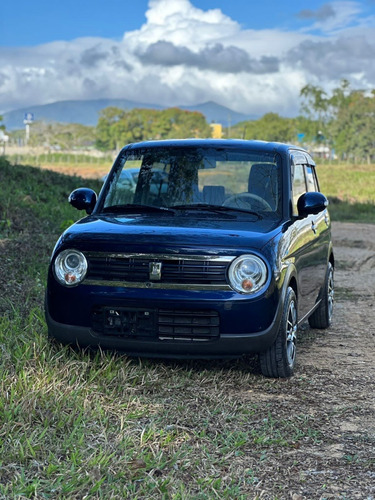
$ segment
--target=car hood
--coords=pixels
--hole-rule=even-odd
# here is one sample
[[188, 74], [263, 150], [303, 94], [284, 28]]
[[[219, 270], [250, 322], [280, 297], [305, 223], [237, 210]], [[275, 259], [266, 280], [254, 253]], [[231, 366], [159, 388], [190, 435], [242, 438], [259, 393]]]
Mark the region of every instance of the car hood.
[[65, 231], [56, 247], [72, 247], [89, 251], [113, 251], [151, 253], [167, 252], [176, 253], [189, 253], [194, 249], [200, 252], [221, 253], [225, 250], [247, 251], [249, 249], [260, 249], [280, 231], [279, 221], [261, 220], [251, 216], [248, 220], [228, 218], [222, 218], [208, 214], [200, 217], [196, 214], [188, 216], [164, 214], [132, 215], [122, 216], [92, 216], [86, 217], [75, 224]]

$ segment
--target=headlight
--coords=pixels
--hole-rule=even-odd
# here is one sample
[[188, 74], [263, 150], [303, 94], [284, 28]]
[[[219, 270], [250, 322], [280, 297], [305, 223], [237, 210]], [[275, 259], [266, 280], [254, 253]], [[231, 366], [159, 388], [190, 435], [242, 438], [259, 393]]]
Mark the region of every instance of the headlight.
[[87, 261], [84, 255], [80, 252], [76, 250], [63, 250], [57, 257], [54, 264], [54, 270], [56, 279], [63, 285], [70, 286], [78, 285], [85, 277], [87, 270]]
[[238, 292], [249, 294], [255, 293], [263, 287], [267, 280], [267, 268], [264, 262], [258, 257], [254, 255], [242, 255], [234, 260], [230, 266], [228, 276], [231, 287]]

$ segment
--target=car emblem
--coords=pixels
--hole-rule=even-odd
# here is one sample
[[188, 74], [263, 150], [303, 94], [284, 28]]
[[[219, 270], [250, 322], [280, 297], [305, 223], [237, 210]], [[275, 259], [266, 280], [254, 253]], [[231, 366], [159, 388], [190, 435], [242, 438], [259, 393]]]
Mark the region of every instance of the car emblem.
[[162, 263], [160, 262], [150, 262], [149, 265], [149, 279], [152, 280], [161, 280], [161, 275]]

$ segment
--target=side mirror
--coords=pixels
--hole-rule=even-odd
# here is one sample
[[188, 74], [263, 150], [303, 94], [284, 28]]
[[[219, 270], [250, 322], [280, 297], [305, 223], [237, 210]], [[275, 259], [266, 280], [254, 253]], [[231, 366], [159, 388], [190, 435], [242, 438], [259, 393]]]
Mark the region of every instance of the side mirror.
[[95, 192], [91, 189], [87, 188], [78, 188], [71, 193], [68, 199], [70, 204], [75, 208], [79, 210], [86, 210], [87, 214], [91, 214], [95, 206], [97, 200], [97, 196]]
[[298, 199], [297, 204], [298, 213], [300, 217], [305, 217], [312, 214], [316, 215], [326, 209], [329, 203], [327, 199], [322, 193], [318, 192], [306, 192]]

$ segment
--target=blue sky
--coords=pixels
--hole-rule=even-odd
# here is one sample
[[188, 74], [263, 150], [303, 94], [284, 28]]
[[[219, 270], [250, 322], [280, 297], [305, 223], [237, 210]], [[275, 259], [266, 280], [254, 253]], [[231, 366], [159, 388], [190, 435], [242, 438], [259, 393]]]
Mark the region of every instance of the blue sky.
[[[13, 0], [2, 3], [0, 14], [0, 46], [27, 46], [41, 44], [56, 40], [72, 40], [76, 38], [90, 36], [120, 39], [126, 31], [137, 29], [146, 22], [145, 14], [148, 4], [148, 0], [111, 0], [86, 2], [71, 0], [60, 2], [48, 0]], [[269, 0], [255, 1], [243, 0], [192, 0], [194, 5], [204, 10], [219, 8], [222, 12], [238, 22], [243, 28], [264, 29], [280, 28], [287, 30], [298, 30], [309, 25], [309, 18], [299, 16], [300, 12], [306, 10], [313, 12], [319, 11], [328, 2], [322, 1], [297, 2], [293, 0], [285, 0], [281, 1]], [[375, 13], [375, 2], [370, 0], [361, 2], [365, 11]]]
[[308, 83], [319, 85], [328, 91], [337, 86], [342, 78], [348, 79], [354, 88], [373, 89], [375, 84], [375, 0], [346, 0], [297, 2], [289, 0], [252, 2], [248, 0], [110, 0], [100, 2], [34, 0], [13, 0], [0, 4], [0, 113], [26, 106], [70, 99], [120, 98], [168, 106], [196, 104], [212, 100], [236, 110], [252, 114], [261, 114], [271, 111], [288, 116], [298, 114], [300, 89]]

